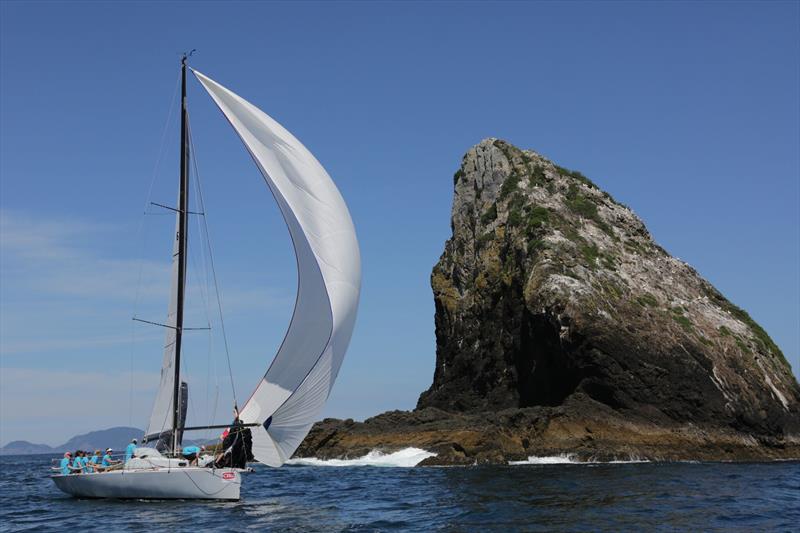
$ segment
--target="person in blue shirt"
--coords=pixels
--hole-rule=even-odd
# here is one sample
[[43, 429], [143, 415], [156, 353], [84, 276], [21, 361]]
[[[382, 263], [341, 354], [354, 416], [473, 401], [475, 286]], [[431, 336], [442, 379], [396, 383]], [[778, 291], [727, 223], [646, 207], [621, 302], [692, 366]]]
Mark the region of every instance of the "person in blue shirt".
[[88, 467], [90, 472], [98, 472], [100, 471], [98, 467], [99, 465], [101, 451], [96, 449], [94, 453], [88, 460]]
[[112, 450], [109, 447], [104, 453], [100, 450], [96, 450], [95, 455], [90, 460], [90, 466], [95, 472], [100, 473], [113, 469], [112, 466], [119, 464], [121, 462], [119, 461], [112, 460], [110, 455]]
[[127, 463], [133, 456], [135, 452], [137, 445], [138, 441], [134, 438], [131, 442], [126, 448], [124, 461]]
[[120, 460], [114, 460], [111, 455], [113, 451], [111, 448], [107, 448], [102, 458], [101, 463], [101, 467], [105, 469], [110, 469], [112, 466], [120, 464]]
[[72, 473], [80, 474], [83, 470], [83, 466], [81, 457], [83, 452], [81, 450], [77, 450], [74, 455], [73, 463], [71, 467]]
[[60, 463], [60, 471], [61, 475], [68, 475], [72, 472], [70, 468], [71, 453], [66, 451]]
[[91, 468], [89, 467], [88, 460], [88, 452], [82, 451], [81, 454], [81, 463], [83, 470], [84, 473], [89, 473], [91, 472]]
[[200, 453], [201, 449], [196, 446], [187, 446], [182, 448], [182, 454], [190, 463], [190, 465], [197, 465], [197, 461], [199, 453]]

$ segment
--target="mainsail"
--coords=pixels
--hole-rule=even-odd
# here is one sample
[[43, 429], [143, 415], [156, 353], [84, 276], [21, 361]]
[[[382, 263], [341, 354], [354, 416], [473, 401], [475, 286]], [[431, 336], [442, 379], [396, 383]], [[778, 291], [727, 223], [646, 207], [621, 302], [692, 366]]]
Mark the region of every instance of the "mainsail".
[[175, 361], [176, 326], [178, 299], [178, 262], [180, 213], [176, 213], [176, 220], [172, 262], [171, 285], [167, 316], [165, 324], [166, 330], [164, 350], [159, 387], [145, 435], [147, 440], [159, 440], [158, 436], [164, 432], [169, 431], [171, 436], [173, 410], [172, 406], [175, 377], [174, 367]]
[[[183, 431], [179, 430], [177, 435], [177, 439], [173, 441], [173, 434], [170, 423], [169, 428], [162, 431], [160, 434], [155, 435], [145, 434], [144, 443], [157, 438], [155, 447], [160, 453], [169, 452], [172, 448], [173, 444], [180, 446], [182, 443]], [[188, 384], [182, 381], [179, 396], [179, 412], [178, 427], [181, 428], [185, 427], [186, 418], [188, 406]], [[169, 415], [171, 419], [172, 414], [170, 410]]]
[[199, 72], [192, 71], [226, 117], [252, 156], [277, 202], [288, 227], [297, 259], [298, 277], [298, 292], [293, 316], [284, 340], [267, 372], [241, 411], [240, 418], [246, 424], [260, 424], [252, 428], [254, 458], [269, 466], [279, 466], [289, 459], [320, 415], [342, 363], [355, 323], [361, 280], [360, 254], [351, 217], [338, 189], [316, 158], [288, 131], [258, 108]]

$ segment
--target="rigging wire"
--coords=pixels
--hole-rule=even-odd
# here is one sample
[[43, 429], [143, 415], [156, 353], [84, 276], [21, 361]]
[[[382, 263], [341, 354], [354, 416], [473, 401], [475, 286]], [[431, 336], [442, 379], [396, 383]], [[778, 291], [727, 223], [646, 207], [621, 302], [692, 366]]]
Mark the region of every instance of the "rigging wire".
[[[207, 260], [208, 246], [207, 241], [208, 237], [199, 239], [200, 257], [202, 266], [203, 280], [201, 295], [204, 305], [206, 315], [206, 319], [209, 325], [206, 373], [206, 408], [209, 407], [210, 390], [211, 382], [211, 370], [212, 364], [214, 371], [214, 396], [213, 407], [211, 410], [211, 421], [216, 419], [217, 408], [219, 396], [219, 375], [216, 358], [213, 357], [213, 353], [214, 339], [213, 334], [214, 330], [210, 327], [212, 318], [209, 305], [210, 297], [208, 294], [208, 288], [211, 282]], [[200, 193], [199, 184], [196, 179], [190, 181], [194, 186], [195, 193], [199, 199]], [[199, 219], [196, 220], [197, 230], [197, 235], [204, 235], [203, 228]], [[195, 199], [196, 209], [201, 216], [204, 216], [202, 208]], [[205, 434], [206, 440], [210, 440], [212, 430], [208, 429]], [[192, 151], [192, 159], [195, 170], [195, 179], [197, 167]], [[196, 258], [192, 257], [192, 260], [196, 262]]]
[[[230, 380], [231, 388], [234, 400], [234, 404], [238, 407], [238, 402], [233, 377], [229, 351], [229, 346], [226, 333], [222, 311], [221, 301], [215, 267], [213, 258], [213, 254], [205, 206], [202, 194], [202, 189], [200, 177], [197, 167], [197, 156], [191, 159], [194, 166], [197, 185], [198, 197], [200, 204], [200, 212], [205, 213], [202, 217], [205, 230], [206, 241], [208, 249], [209, 262], [213, 279], [222, 334]], [[187, 118], [187, 129], [191, 153], [196, 154], [193, 143], [192, 129], [190, 121]]]
[[[145, 230], [145, 219], [148, 214], [147, 209], [165, 150], [166, 137], [174, 110], [181, 78], [178, 72], [167, 116], [162, 132], [159, 146], [148, 190], [143, 213], [137, 231], [136, 240], [139, 244], [139, 263], [134, 302], [134, 317], [137, 313], [139, 302], [144, 264], [144, 242], [147, 237], [142, 235]], [[136, 326], [132, 320], [131, 330], [130, 367], [129, 416], [128, 426], [132, 426], [134, 387], [134, 354], [136, 339]]]
[[[211, 342], [211, 337], [213, 329], [211, 327], [211, 314], [208, 301], [209, 299], [206, 293], [209, 278], [204, 254], [202, 249], [203, 239], [200, 239], [200, 257], [202, 261], [197, 259], [197, 251], [192, 247], [187, 247], [189, 253], [187, 259], [190, 265], [197, 268], [187, 268], [187, 274], [190, 281], [194, 281], [199, 289], [200, 299], [202, 300], [209, 332], [208, 357], [209, 361], [212, 349]], [[187, 417], [187, 421], [190, 414], [197, 419], [198, 410], [194, 399], [194, 394], [188, 396]], [[189, 357], [184, 357], [182, 361], [184, 373], [188, 379], [189, 373]], [[198, 235], [202, 234], [199, 221], [197, 223]]]
[[[207, 295], [206, 291], [207, 275], [204, 270], [205, 262], [198, 259], [198, 252], [194, 246], [187, 246], [187, 283], [190, 287], [196, 287], [197, 291], [193, 291], [193, 294], [199, 295], [205, 315], [207, 327], [209, 331], [211, 330], [210, 315]], [[202, 259], [202, 249], [199, 254]], [[185, 331], [190, 328], [184, 328]], [[200, 229], [198, 222], [198, 230]], [[202, 239], [199, 243], [202, 244]]]

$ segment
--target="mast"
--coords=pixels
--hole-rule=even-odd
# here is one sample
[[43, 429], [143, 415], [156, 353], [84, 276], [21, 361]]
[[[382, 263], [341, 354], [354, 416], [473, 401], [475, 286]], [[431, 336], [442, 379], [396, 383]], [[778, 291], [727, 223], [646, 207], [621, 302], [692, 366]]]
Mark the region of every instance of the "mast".
[[178, 210], [179, 214], [178, 245], [178, 261], [177, 302], [175, 331], [174, 382], [173, 399], [172, 444], [172, 453], [177, 452], [180, 417], [180, 391], [181, 387], [180, 374], [180, 363], [182, 338], [187, 258], [188, 226], [189, 203], [188, 198], [189, 189], [188, 185], [189, 175], [189, 149], [187, 136], [186, 75], [186, 64], [188, 56], [184, 54], [181, 60], [181, 128], [180, 151], [180, 176], [179, 203]]

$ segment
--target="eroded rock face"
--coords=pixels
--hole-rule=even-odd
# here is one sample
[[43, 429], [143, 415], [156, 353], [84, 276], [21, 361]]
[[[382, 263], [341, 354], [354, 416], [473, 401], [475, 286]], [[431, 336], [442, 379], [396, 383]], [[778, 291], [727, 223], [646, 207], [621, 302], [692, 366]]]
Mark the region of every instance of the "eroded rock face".
[[800, 434], [800, 388], [779, 348], [747, 314], [732, 304], [687, 264], [669, 255], [654, 242], [641, 220], [582, 175], [557, 166], [534, 152], [520, 150], [502, 141], [489, 138], [468, 151], [456, 173], [452, 220], [453, 234], [431, 276], [436, 308], [437, 357], [433, 385], [419, 398], [418, 407], [463, 413], [562, 405], [576, 395], [623, 415], [627, 414], [654, 424], [688, 423], [774, 437]]

